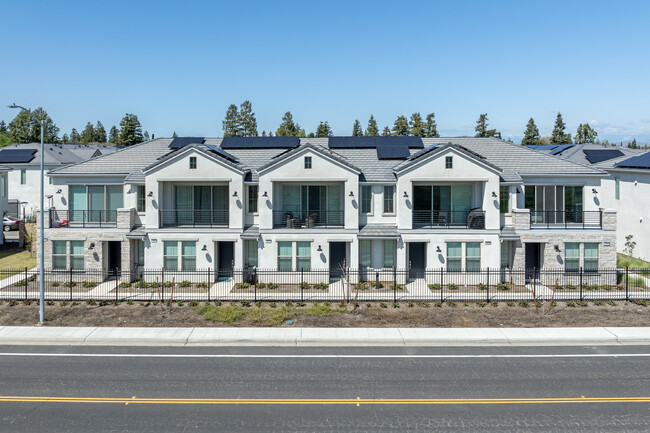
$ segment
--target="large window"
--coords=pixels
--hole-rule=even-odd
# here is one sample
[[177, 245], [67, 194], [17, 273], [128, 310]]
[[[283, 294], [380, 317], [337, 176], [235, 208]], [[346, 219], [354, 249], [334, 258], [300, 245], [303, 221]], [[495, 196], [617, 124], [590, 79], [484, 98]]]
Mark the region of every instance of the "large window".
[[392, 240], [383, 240], [383, 267], [386, 268], [395, 267], [395, 263], [396, 241]]
[[169, 270], [174, 271], [178, 270], [178, 241], [165, 241], [163, 245], [164, 250], [163, 253], [163, 265], [165, 270]]
[[343, 225], [342, 196], [342, 185], [298, 185], [286, 184], [282, 186], [282, 213], [287, 218], [307, 220], [307, 227], [311, 227], [310, 224], [331, 225]]
[[390, 214], [394, 213], [394, 204], [395, 186], [384, 186], [384, 208], [383, 212]]
[[500, 213], [505, 214], [510, 212], [509, 207], [509, 198], [510, 200], [509, 187], [507, 186], [500, 186]]
[[598, 269], [599, 251], [599, 247], [598, 243], [583, 243], [584, 253], [584, 268], [586, 272], [596, 272]]
[[364, 268], [390, 268], [395, 266], [396, 244], [396, 240], [362, 240], [359, 241], [360, 266]]
[[248, 207], [247, 211], [250, 213], [257, 213], [258, 211], [258, 185], [249, 185], [248, 188]]
[[372, 213], [372, 187], [367, 185], [361, 186], [361, 212], [366, 214]]
[[53, 269], [62, 270], [66, 269], [79, 270], [84, 270], [84, 241], [52, 241], [52, 265]]
[[181, 264], [183, 272], [184, 271], [196, 270], [196, 242], [189, 242], [185, 241], [181, 243], [182, 251]]
[[[278, 242], [278, 271], [290, 271], [294, 269], [299, 270], [311, 270], [311, 242]], [[293, 266], [294, 262], [293, 256], [295, 255], [295, 267]]]
[[372, 264], [372, 240], [359, 240], [360, 256], [360, 267], [370, 267]]
[[229, 208], [228, 185], [175, 185], [175, 211], [173, 215], [166, 214], [164, 218], [176, 218], [177, 224], [205, 224], [228, 225], [229, 219]]
[[467, 223], [467, 218], [472, 202], [472, 185], [415, 185], [413, 188], [413, 201], [414, 209], [413, 213], [414, 223], [419, 223], [437, 225], [442, 225], [455, 224], [462, 225]]
[[123, 185], [71, 185], [69, 188], [69, 198], [70, 220], [97, 222], [102, 221], [113, 222], [117, 222], [117, 209], [123, 207]]
[[278, 271], [292, 271], [292, 242], [278, 242]]
[[531, 222], [536, 223], [582, 223], [583, 219], [583, 186], [530, 185], [525, 185], [525, 207], [531, 211]]
[[53, 269], [58, 270], [65, 270], [67, 267], [67, 241], [52, 241], [52, 263]]
[[460, 272], [462, 269], [462, 243], [458, 242], [451, 242], [447, 244], [447, 271], [452, 272]]
[[575, 272], [579, 271], [580, 265], [580, 243], [565, 243], [565, 270], [569, 272]]
[[146, 206], [146, 201], [145, 186], [143, 185], [138, 185], [137, 188], [137, 212], [145, 212]]
[[297, 258], [296, 262], [297, 270], [311, 270], [311, 242], [296, 242]]
[[480, 271], [480, 243], [476, 242], [469, 242], [465, 244], [466, 250], [465, 260], [466, 262], [465, 270], [469, 272], [476, 272]]
[[181, 266], [180, 270], [187, 271], [192, 271], [196, 269], [196, 242], [190, 241], [164, 241], [163, 246], [163, 265], [165, 270], [175, 271], [179, 270], [179, 261]]

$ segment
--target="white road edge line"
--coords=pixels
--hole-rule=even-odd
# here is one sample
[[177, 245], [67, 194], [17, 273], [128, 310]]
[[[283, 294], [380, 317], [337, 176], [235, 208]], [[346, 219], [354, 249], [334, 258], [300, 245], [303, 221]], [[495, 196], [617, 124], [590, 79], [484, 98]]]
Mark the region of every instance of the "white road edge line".
[[443, 359], [447, 358], [451, 359], [498, 358], [611, 358], [650, 357], [650, 353], [618, 354], [458, 354], [424, 355], [358, 354], [236, 354], [112, 354], [90, 353], [46, 353], [9, 352], [0, 353], [0, 357], [80, 357], [137, 358], [311, 358], [388, 359]]

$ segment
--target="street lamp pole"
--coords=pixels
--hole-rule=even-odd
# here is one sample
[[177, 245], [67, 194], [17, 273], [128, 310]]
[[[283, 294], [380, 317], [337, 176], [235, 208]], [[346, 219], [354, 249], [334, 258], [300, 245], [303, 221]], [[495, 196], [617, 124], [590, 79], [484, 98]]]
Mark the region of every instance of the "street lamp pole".
[[40, 145], [40, 222], [39, 245], [39, 319], [41, 325], [44, 321], [44, 240], [44, 166], [44, 133], [45, 123], [33, 115], [30, 110], [29, 110], [24, 107], [13, 104], [8, 106], [8, 108], [17, 108], [28, 112], [33, 119], [37, 121], [40, 125], [41, 140]]

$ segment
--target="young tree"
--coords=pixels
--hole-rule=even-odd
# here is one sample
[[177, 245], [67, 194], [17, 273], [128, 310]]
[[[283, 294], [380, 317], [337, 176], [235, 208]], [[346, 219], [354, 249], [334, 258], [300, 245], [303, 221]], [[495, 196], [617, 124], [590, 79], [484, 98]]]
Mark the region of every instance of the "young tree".
[[65, 144], [69, 143], [70, 141], [68, 135], [65, 133], [64, 133], [61, 139], [61, 142]]
[[435, 119], [435, 113], [431, 113], [426, 116], [426, 122], [424, 127], [424, 131], [425, 137], [439, 137], [439, 134], [437, 130], [437, 125]]
[[639, 147], [635, 138], [630, 142], [628, 143], [628, 147], [632, 149], [638, 149]]
[[72, 130], [70, 136], [70, 143], [74, 144], [78, 144], [79, 143], [81, 139], [80, 135], [77, 131], [76, 128], [72, 128]]
[[261, 135], [262, 137], [266, 137], [266, 132], [267, 131], [263, 130]]
[[389, 136], [391, 135], [391, 131], [389, 127], [387, 126], [385, 126], [382, 131], [382, 136]]
[[121, 146], [130, 146], [142, 142], [143, 140], [142, 128], [137, 116], [136, 114], [127, 113], [120, 122], [120, 130], [117, 144]]
[[110, 143], [117, 144], [119, 140], [119, 130], [115, 127], [117, 126], [113, 125], [110, 130], [108, 140]]
[[571, 134], [566, 134], [565, 132], [566, 126], [563, 120], [561, 113], [558, 112], [555, 123], [554, 130], [553, 130], [550, 142], [552, 144], [571, 144], [572, 142]]
[[0, 134], [7, 134], [7, 132], [8, 132], [6, 123], [4, 121], [0, 121]]
[[144, 131], [143, 135], [143, 139], [144, 141], [148, 141], [150, 140], [150, 136], [148, 132], [149, 131]]
[[[32, 111], [32, 117], [40, 120], [45, 125], [44, 138], [44, 142], [49, 143], [58, 143], [58, 137], [59, 129], [47, 113], [41, 106]], [[41, 135], [40, 128], [40, 123], [35, 120], [31, 120], [30, 141], [35, 142], [40, 142]]]
[[497, 135], [496, 129], [488, 129], [488, 120], [487, 113], [483, 113], [485, 114], [480, 114], [479, 118], [476, 123], [475, 131], [476, 131], [475, 137], [481, 138], [492, 137]]
[[531, 117], [528, 122], [521, 144], [525, 146], [526, 145], [536, 145], [541, 144], [541, 139], [540, 134], [538, 128], [535, 123], [533, 118]]
[[240, 121], [238, 110], [236, 104], [231, 104], [228, 108], [224, 119], [222, 123], [223, 133], [223, 137], [232, 137], [241, 136], [241, 132]]
[[[31, 126], [32, 120], [30, 111], [20, 110], [14, 119], [8, 124], [8, 133], [11, 143], [26, 143], [30, 141], [31, 133]], [[39, 140], [40, 142], [40, 135]]]
[[332, 136], [332, 131], [327, 121], [323, 122], [321, 121], [317, 128], [316, 133], [316, 137], [328, 137]]
[[276, 131], [276, 136], [284, 136], [305, 137], [305, 131], [300, 126], [300, 125], [294, 122], [292, 114], [288, 111], [283, 115], [282, 122], [279, 127]]
[[107, 139], [106, 131], [103, 125], [100, 121], [97, 121], [95, 128], [95, 140], [100, 143], [106, 143]]
[[257, 127], [257, 123], [254, 112], [252, 112], [252, 105], [250, 101], [246, 100], [240, 105], [239, 116], [239, 122], [240, 132], [242, 136], [249, 137], [258, 136]]
[[395, 121], [392, 129], [393, 135], [398, 136], [409, 136], [409, 126], [408, 121], [406, 117], [400, 114]]
[[172, 138], [177, 138], [178, 136], [175, 130], [172, 135]]
[[425, 126], [423, 123], [422, 118], [419, 112], [416, 112], [411, 115], [409, 123], [409, 135], [421, 137], [425, 137]]
[[577, 132], [575, 138], [575, 143], [578, 144], [591, 143], [595, 143], [597, 139], [598, 133], [587, 123], [578, 125]]
[[96, 140], [96, 135], [95, 131], [94, 126], [91, 122], [87, 122], [86, 126], [82, 132], [80, 138], [80, 142], [86, 144], [97, 141]]
[[355, 119], [353, 126], [352, 135], [353, 136], [363, 136], [363, 130], [360, 123], [358, 119]]
[[378, 136], [379, 132], [376, 120], [375, 120], [373, 115], [371, 113], [365, 133], [366, 136]]

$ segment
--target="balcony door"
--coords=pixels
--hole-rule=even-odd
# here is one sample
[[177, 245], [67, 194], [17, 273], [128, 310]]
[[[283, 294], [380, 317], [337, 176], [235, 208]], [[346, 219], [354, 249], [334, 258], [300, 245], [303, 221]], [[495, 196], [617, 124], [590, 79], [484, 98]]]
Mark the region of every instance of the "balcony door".
[[282, 192], [282, 212], [288, 215], [292, 218], [303, 219], [312, 218], [316, 224], [329, 225], [343, 225], [343, 219], [341, 209], [341, 187], [337, 185], [294, 185], [289, 184], [283, 185]]
[[228, 186], [192, 185], [175, 185], [175, 213], [176, 220], [179, 225], [201, 225], [220, 224], [227, 225], [228, 219]]
[[418, 224], [433, 225], [462, 225], [467, 223], [467, 214], [471, 208], [472, 192], [472, 185], [414, 185], [413, 190], [413, 195], [414, 223]]

